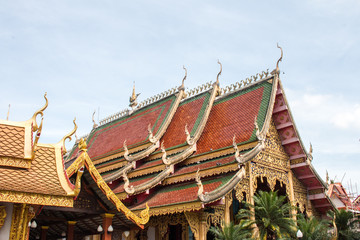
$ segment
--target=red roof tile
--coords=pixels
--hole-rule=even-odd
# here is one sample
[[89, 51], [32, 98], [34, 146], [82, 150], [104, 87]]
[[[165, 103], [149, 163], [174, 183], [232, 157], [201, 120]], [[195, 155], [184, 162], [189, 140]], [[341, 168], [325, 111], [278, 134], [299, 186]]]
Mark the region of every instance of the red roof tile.
[[202, 117], [202, 113], [200, 111], [204, 103], [206, 104], [209, 102], [204, 100], [209, 97], [209, 93], [207, 92], [193, 99], [190, 99], [190, 102], [188, 101], [183, 102], [178, 108], [174, 116], [172, 121], [163, 137], [162, 136], [161, 142], [164, 141], [165, 147], [168, 148], [182, 144], [186, 142], [185, 125], [187, 124], [188, 131], [191, 132], [198, 117]]
[[150, 123], [153, 128], [153, 133], [155, 134], [161, 125], [167, 114], [172, 104], [175, 100], [175, 96], [174, 96], [147, 109], [134, 114], [118, 121], [113, 122], [112, 124], [103, 126], [96, 130], [94, 134], [92, 134], [88, 143], [89, 148], [88, 152], [90, 157], [94, 160], [118, 152], [123, 149], [123, 143], [126, 139], [128, 147], [137, 143], [144, 141], [148, 136], [148, 132], [147, 128]]
[[222, 98], [220, 102], [215, 103], [212, 109], [207, 123], [203, 133], [198, 141], [196, 154], [200, 154], [225, 147], [232, 145], [233, 137], [235, 133], [237, 143], [247, 141], [252, 136], [254, 129], [254, 118], [258, 115], [263, 96], [264, 87], [259, 88], [244, 94], [236, 96], [231, 99], [226, 99], [225, 102]]

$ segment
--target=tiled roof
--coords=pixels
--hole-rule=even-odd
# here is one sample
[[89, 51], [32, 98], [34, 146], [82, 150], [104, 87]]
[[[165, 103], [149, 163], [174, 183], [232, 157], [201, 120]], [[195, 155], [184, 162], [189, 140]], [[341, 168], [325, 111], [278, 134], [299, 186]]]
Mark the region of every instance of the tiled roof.
[[0, 124], [0, 156], [6, 156], [18, 158], [23, 158], [24, 156], [24, 150], [25, 142], [24, 144], [25, 138], [24, 139], [25, 133], [25, 129], [26, 128], [22, 127]]
[[262, 127], [266, 114], [269, 102], [272, 85], [266, 81], [254, 86], [227, 96], [216, 101], [212, 109], [207, 123], [203, 133], [200, 138], [197, 145], [197, 155], [230, 146], [232, 146], [233, 136], [236, 135], [236, 142], [239, 143], [256, 140], [254, 132], [254, 120], [256, 115], [258, 118], [259, 127]]
[[160, 142], [164, 141], [165, 147], [167, 149], [177, 146], [181, 144], [185, 143], [186, 138], [185, 129], [185, 125], [187, 125], [188, 130], [190, 134], [194, 131], [204, 112], [204, 109], [208, 103], [208, 100], [210, 95], [209, 91], [199, 95], [193, 98], [187, 100], [181, 103], [175, 114], [173, 119], [168, 128], [166, 132]]
[[[171, 186], [165, 187], [158, 191], [152, 196], [148, 199], [147, 198], [147, 202], [150, 208], [154, 208], [156, 207], [177, 204], [181, 203], [195, 201], [199, 199], [197, 195], [198, 189], [196, 183], [192, 183], [190, 184], [183, 184], [175, 186]], [[221, 186], [227, 182], [233, 175], [227, 175], [220, 178], [210, 180], [206, 180], [202, 182], [204, 187], [204, 192], [210, 192]], [[142, 209], [145, 208], [145, 203], [143, 203], [131, 209], [132, 210]]]
[[[0, 189], [13, 191], [22, 192], [38, 193], [50, 195], [67, 195], [67, 192], [63, 188], [58, 176], [58, 171], [56, 163], [56, 156], [54, 147], [46, 146], [38, 146], [35, 156], [30, 169], [18, 169], [4, 168], [0, 167]], [[64, 171], [63, 168], [60, 170]]]
[[123, 144], [126, 139], [129, 148], [144, 142], [148, 137], [148, 124], [152, 126], [153, 133], [155, 134], [163, 123], [163, 121], [167, 115], [170, 108], [176, 99], [175, 94], [163, 100], [138, 111], [129, 116], [124, 117], [96, 129], [90, 135], [88, 139], [89, 155], [93, 160], [119, 152], [123, 149]]

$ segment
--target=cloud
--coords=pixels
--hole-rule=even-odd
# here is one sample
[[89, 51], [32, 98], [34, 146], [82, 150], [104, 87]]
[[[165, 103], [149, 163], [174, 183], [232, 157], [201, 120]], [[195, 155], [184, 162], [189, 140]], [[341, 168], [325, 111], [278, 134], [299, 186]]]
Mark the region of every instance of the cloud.
[[306, 92], [288, 89], [291, 100], [290, 102], [292, 107], [296, 109], [296, 111], [299, 115], [304, 121], [309, 121], [324, 124], [324, 123], [336, 128], [346, 130], [351, 130], [356, 129], [360, 130], [360, 104], [356, 102], [355, 103], [341, 94], [319, 94], [310, 92]]

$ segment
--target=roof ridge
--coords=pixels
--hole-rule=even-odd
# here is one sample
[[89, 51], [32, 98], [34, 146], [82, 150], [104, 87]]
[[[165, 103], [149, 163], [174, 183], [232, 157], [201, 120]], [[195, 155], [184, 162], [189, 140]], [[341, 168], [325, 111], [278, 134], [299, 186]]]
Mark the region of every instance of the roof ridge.
[[262, 80], [264, 80], [272, 76], [273, 75], [268, 76], [269, 74], [269, 69], [265, 70], [267, 71], [263, 71], [260, 73], [256, 73], [256, 74], [249, 77], [244, 80], [241, 80], [239, 81], [226, 86], [225, 87], [220, 89], [220, 95], [223, 95], [227, 93], [232, 92], [236, 90], [242, 89], [256, 82], [258, 82]]

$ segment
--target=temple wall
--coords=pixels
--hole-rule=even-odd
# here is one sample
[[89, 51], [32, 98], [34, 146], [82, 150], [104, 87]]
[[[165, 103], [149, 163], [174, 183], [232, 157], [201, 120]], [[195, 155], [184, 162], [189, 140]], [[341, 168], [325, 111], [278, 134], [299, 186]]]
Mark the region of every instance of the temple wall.
[[2, 227], [0, 230], [0, 240], [8, 240], [9, 238], [10, 231], [11, 227], [12, 214], [13, 208], [13, 203], [1, 203], [2, 206], [5, 206], [7, 216], [6, 216], [4, 225]]

